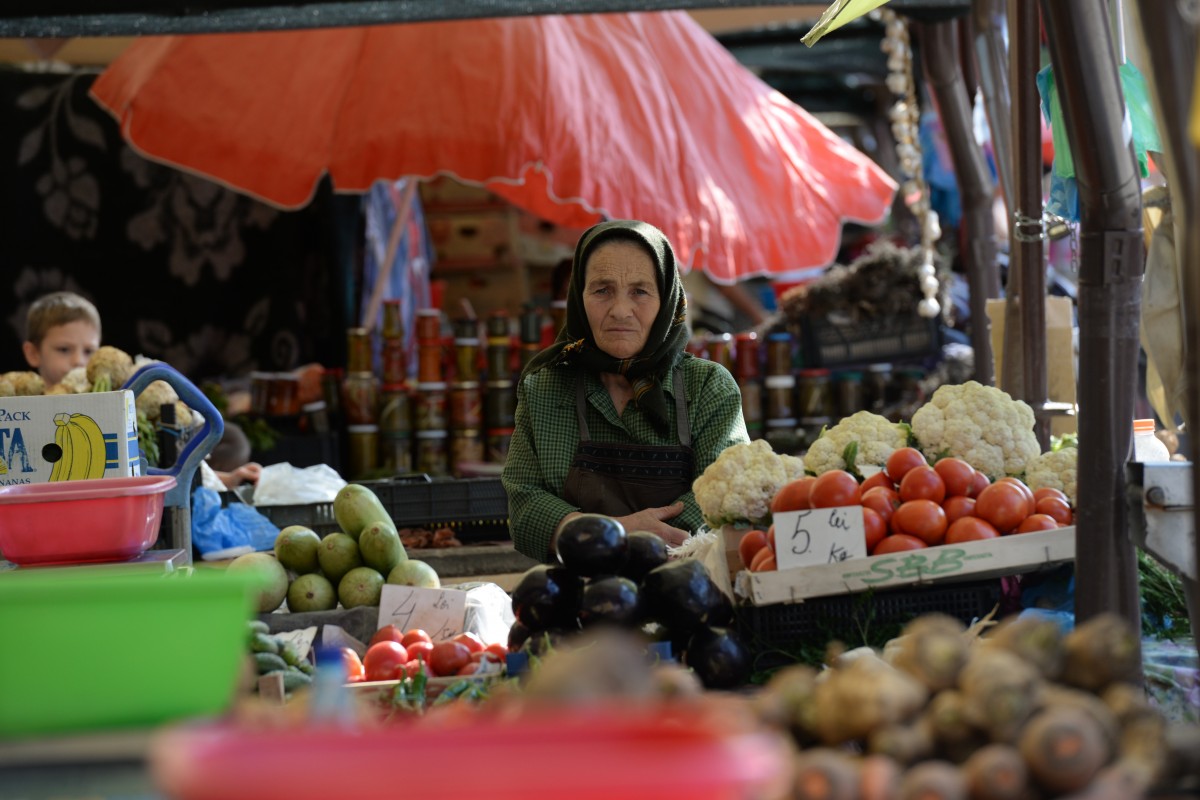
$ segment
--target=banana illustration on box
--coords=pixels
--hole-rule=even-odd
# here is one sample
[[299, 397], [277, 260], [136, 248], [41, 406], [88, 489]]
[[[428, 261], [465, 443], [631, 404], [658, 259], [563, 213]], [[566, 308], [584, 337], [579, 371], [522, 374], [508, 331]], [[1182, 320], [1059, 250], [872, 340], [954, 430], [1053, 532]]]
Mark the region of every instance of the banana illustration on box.
[[84, 414], [59, 413], [55, 415], [55, 444], [61, 449], [62, 457], [53, 465], [49, 481], [63, 481], [101, 478], [104, 474], [108, 459], [106, 438], [95, 420]]

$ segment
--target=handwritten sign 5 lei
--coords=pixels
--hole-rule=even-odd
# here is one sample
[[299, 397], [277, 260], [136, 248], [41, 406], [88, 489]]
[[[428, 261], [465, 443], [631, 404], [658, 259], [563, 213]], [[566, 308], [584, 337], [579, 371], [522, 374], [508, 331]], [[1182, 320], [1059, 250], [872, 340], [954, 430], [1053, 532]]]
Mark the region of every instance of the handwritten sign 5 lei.
[[443, 589], [431, 589], [385, 584], [381, 594], [378, 629], [392, 623], [405, 632], [417, 628], [424, 630], [429, 634], [434, 642], [444, 641], [463, 632], [465, 623], [466, 591]]
[[779, 570], [840, 562], [867, 556], [862, 506], [855, 505], [780, 513], [774, 516], [777, 566]]

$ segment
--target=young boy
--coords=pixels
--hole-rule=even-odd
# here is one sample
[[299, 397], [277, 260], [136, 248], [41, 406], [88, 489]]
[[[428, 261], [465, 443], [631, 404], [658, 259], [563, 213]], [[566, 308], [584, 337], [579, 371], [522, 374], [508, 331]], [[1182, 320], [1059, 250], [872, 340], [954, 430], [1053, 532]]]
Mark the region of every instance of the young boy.
[[71, 369], [86, 365], [89, 358], [99, 347], [101, 332], [100, 317], [94, 304], [72, 292], [60, 291], [43, 296], [32, 304], [27, 314], [26, 333], [23, 351], [29, 366], [39, 372], [48, 390], [56, 386]]
[[[91, 302], [72, 292], [60, 291], [43, 296], [32, 304], [27, 314], [26, 337], [23, 348], [28, 365], [38, 371], [44, 382], [46, 392], [58, 384], [71, 369], [86, 365], [92, 354], [99, 348], [101, 336], [101, 324], [98, 311]], [[242, 464], [228, 471], [215, 471], [218, 478], [230, 489], [244, 482], [256, 482], [261, 471], [261, 466], [254, 462]]]

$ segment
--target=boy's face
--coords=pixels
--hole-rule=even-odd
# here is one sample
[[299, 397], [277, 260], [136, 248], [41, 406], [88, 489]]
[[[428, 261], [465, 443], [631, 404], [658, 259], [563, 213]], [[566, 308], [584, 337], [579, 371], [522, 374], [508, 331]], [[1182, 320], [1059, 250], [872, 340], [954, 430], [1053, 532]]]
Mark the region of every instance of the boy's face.
[[38, 371], [48, 388], [58, 384], [72, 368], [85, 366], [91, 356], [99, 348], [99, 334], [97, 328], [87, 320], [79, 320], [50, 328], [38, 347], [27, 341], [24, 345], [24, 352], [29, 365]]

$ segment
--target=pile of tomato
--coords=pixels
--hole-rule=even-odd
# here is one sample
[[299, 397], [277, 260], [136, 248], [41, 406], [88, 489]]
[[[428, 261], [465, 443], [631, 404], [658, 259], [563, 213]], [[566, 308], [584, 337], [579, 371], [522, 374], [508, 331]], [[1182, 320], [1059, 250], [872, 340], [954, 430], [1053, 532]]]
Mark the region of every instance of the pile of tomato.
[[445, 677], [459, 675], [476, 675], [499, 671], [506, 659], [509, 650], [502, 644], [485, 644], [476, 634], [468, 632], [459, 634], [449, 640], [435, 643], [426, 631], [419, 629], [403, 631], [396, 625], [386, 625], [378, 630], [371, 639], [365, 654], [361, 659], [355, 650], [348, 647], [341, 648], [348, 682], [400, 680], [414, 677], [422, 671], [429, 677]]
[[[848, 471], [832, 470], [818, 477], [806, 476], [788, 483], [778, 492], [771, 505], [772, 514], [809, 509], [862, 505], [867, 552], [872, 556], [1058, 528], [1073, 524], [1074, 513], [1066, 495], [1057, 489], [1043, 488], [1033, 491], [1017, 477], [1003, 477], [993, 482], [962, 459], [946, 457], [931, 465], [918, 449], [907, 447], [896, 450], [887, 461], [884, 470], [860, 482]], [[766, 531], [748, 531], [739, 542], [739, 554], [745, 566], [753, 572], [777, 569], [774, 552], [774, 525]]]

